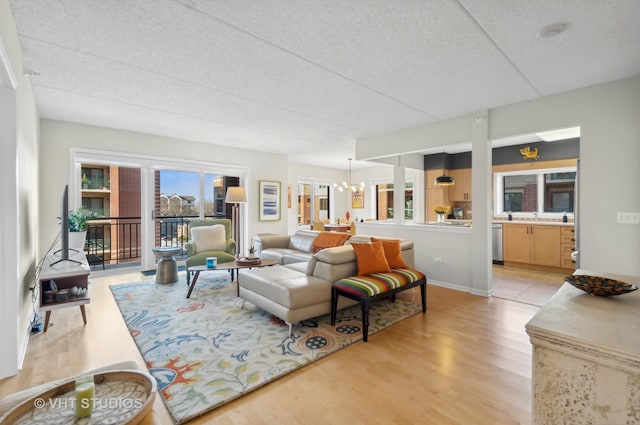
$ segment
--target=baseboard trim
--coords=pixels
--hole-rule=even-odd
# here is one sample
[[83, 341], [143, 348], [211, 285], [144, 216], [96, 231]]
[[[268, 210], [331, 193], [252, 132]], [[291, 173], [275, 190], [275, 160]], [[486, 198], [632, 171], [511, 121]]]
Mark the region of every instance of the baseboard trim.
[[29, 327], [25, 333], [24, 334], [23, 340], [19, 354], [18, 360], [17, 369], [16, 373], [21, 370], [22, 370], [29, 342], [30, 342], [31, 330], [31, 325], [29, 325]]
[[440, 281], [429, 279], [428, 278], [427, 283], [430, 285], [438, 286], [463, 292], [471, 292], [471, 288], [464, 286], [447, 282]]
[[539, 265], [505, 261], [504, 266], [519, 268], [537, 271], [551, 272], [572, 275], [575, 271], [575, 269], [568, 269], [559, 267]]
[[474, 295], [485, 297], [489, 297], [493, 296], [493, 288], [489, 291], [480, 291], [473, 288], [468, 287], [456, 284], [429, 279], [428, 280], [428, 284], [430, 285], [442, 287], [454, 290], [468, 293]]

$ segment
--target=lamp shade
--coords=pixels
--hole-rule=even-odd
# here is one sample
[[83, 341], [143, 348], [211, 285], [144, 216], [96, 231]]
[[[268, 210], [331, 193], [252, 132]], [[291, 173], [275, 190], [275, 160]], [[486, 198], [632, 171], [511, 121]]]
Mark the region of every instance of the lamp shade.
[[455, 184], [454, 179], [453, 177], [445, 175], [443, 175], [436, 178], [434, 184], [437, 186], [450, 186]]
[[226, 194], [225, 201], [227, 203], [246, 203], [247, 201], [246, 193], [244, 187], [229, 187]]

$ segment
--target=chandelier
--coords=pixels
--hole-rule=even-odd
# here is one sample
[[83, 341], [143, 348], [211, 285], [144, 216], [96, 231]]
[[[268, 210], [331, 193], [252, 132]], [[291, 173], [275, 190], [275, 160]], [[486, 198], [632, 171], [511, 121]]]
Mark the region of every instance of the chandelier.
[[343, 181], [341, 185], [334, 183], [334, 188], [336, 188], [341, 192], [345, 191], [358, 192], [364, 191], [365, 185], [363, 181], [358, 184], [352, 183], [351, 172], [351, 164], [352, 158], [348, 158], [349, 162], [348, 177], [348, 181]]

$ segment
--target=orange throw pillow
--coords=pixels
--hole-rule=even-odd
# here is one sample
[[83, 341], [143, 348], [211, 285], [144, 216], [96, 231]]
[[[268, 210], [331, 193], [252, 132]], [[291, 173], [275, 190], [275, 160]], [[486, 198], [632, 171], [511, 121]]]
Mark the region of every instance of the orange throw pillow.
[[325, 248], [340, 246], [344, 245], [345, 242], [351, 235], [347, 233], [339, 232], [321, 232], [316, 238], [313, 243], [313, 247], [312, 252], [315, 253]]
[[354, 243], [352, 244], [357, 261], [358, 275], [362, 276], [374, 273], [380, 273], [391, 272], [391, 270], [385, 256], [383, 246], [379, 241], [374, 243]]
[[381, 242], [383, 247], [384, 253], [390, 268], [392, 269], [401, 268], [409, 268], [402, 257], [401, 250], [400, 240], [389, 240], [377, 239], [373, 237], [371, 239], [372, 242]]

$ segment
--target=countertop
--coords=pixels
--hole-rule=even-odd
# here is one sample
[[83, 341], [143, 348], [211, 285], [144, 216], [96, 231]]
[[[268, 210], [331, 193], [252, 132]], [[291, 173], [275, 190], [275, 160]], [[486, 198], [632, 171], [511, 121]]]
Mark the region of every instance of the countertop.
[[[573, 347], [580, 347], [595, 356], [617, 358], [640, 366], [640, 318], [637, 313], [640, 309], [640, 290], [618, 296], [604, 297], [590, 295], [565, 282], [560, 289], [525, 326], [531, 339], [537, 339]], [[574, 274], [594, 275], [612, 278], [640, 286], [640, 277], [617, 275], [579, 269]]]
[[420, 224], [426, 225], [430, 225], [446, 227], [446, 226], [467, 227], [471, 227], [472, 222], [469, 219], [468, 221], [462, 220], [446, 220], [445, 222], [441, 222], [433, 221], [421, 223]]
[[497, 224], [509, 224], [532, 225], [541, 225], [564, 226], [568, 226], [573, 227], [575, 223], [571, 222], [551, 221], [522, 220], [514, 220], [510, 221], [506, 220], [492, 220], [492, 223]]
[[[563, 226], [574, 227], [574, 222], [549, 221], [525, 220], [515, 220], [511, 221], [505, 220], [492, 220], [492, 224], [506, 224], [529, 225], [540, 225]], [[430, 225], [445, 226], [463, 226], [470, 227], [472, 224], [472, 220], [463, 220], [448, 219], [444, 223], [440, 223], [432, 221], [420, 224]]]

